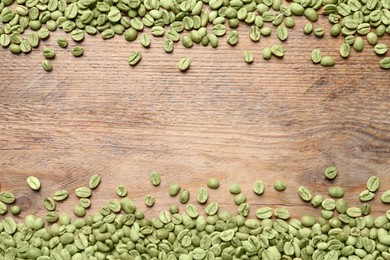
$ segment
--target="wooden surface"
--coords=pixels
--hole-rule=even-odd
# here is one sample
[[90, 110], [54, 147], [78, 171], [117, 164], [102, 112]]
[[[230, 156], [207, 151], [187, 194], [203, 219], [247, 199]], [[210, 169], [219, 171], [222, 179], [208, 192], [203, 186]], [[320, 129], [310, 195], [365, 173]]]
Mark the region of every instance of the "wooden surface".
[[[247, 37], [248, 27], [240, 26], [240, 43], [235, 47], [228, 46], [223, 39], [219, 48], [196, 46], [190, 50], [177, 45], [173, 54], [166, 54], [162, 49], [162, 39], [153, 38], [151, 49], [143, 49], [138, 41], [128, 44], [121, 36], [105, 42], [98, 37], [87, 37], [82, 45], [85, 49], [84, 58], [71, 57], [70, 48], [64, 50], [56, 46], [57, 56], [53, 62], [54, 70], [47, 74], [41, 67], [42, 47], [55, 45], [56, 37], [64, 32], [56, 32], [34, 52], [28, 55], [13, 55], [3, 48], [0, 53], [0, 189], [14, 191], [23, 210], [21, 217], [31, 213], [43, 215], [42, 199], [59, 189], [73, 190], [87, 184], [89, 177], [96, 173], [102, 175], [102, 184], [93, 194], [91, 213], [95, 211], [109, 199], [115, 197], [115, 185], [124, 184], [130, 191], [129, 196], [144, 210], [143, 198], [147, 193], [156, 196], [156, 206], [146, 212], [151, 217], [172, 203], [178, 203], [178, 198], [170, 198], [167, 193], [168, 184], [176, 181], [192, 192], [191, 202], [195, 202], [195, 191], [212, 176], [221, 179], [220, 190], [210, 192], [210, 201], [218, 201], [223, 209], [234, 211], [233, 197], [228, 192], [229, 184], [240, 183], [252, 206], [252, 217], [256, 207], [266, 205], [291, 208], [294, 218], [306, 213], [319, 213], [297, 197], [297, 190], [300, 185], [306, 185], [316, 192], [325, 194], [331, 184], [346, 186], [346, 197], [351, 205], [360, 205], [356, 196], [365, 188], [366, 180], [372, 175], [380, 175], [382, 182], [379, 194], [390, 188], [390, 73], [379, 68], [380, 57], [374, 55], [372, 46], [367, 45], [363, 53], [352, 52], [350, 59], [344, 60], [337, 55], [341, 38], [334, 39], [327, 35], [322, 39], [303, 35], [302, 28], [305, 20], [298, 20], [285, 45], [287, 51], [284, 58], [264, 61], [261, 56], [262, 49], [277, 42], [275, 35], [253, 44]], [[334, 68], [325, 68], [311, 64], [310, 53], [315, 46], [337, 58]], [[31, 192], [24, 181], [30, 174], [40, 178], [43, 186], [39, 193]], [[323, 171], [329, 165], [336, 165], [341, 173], [333, 183], [324, 180]], [[133, 68], [126, 63], [131, 50], [142, 50], [143, 58], [139, 65]], [[257, 178], [266, 182], [266, 192], [262, 197], [255, 196], [251, 190], [252, 184]], [[183, 56], [192, 58], [192, 65], [188, 73], [180, 73], [177, 68], [178, 60]], [[148, 177], [153, 169], [162, 175], [162, 185], [157, 188], [149, 184]], [[271, 188], [276, 180], [285, 180], [288, 184], [287, 191], [279, 193]], [[243, 62], [243, 50], [253, 50], [256, 59], [251, 66]], [[382, 213], [390, 207], [380, 203], [379, 195], [372, 204], [375, 214]], [[70, 212], [77, 199], [73, 195], [57, 209]], [[328, 24], [323, 18], [318, 24], [328, 28]], [[390, 46], [390, 36], [380, 39]]]

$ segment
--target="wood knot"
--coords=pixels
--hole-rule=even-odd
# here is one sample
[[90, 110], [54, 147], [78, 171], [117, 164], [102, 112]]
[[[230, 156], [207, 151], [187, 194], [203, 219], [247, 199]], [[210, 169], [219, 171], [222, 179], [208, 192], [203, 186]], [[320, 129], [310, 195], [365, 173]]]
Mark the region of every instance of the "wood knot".
[[26, 210], [30, 209], [31, 205], [32, 205], [32, 201], [30, 197], [26, 195], [23, 195], [17, 198], [17, 203], [23, 211]]

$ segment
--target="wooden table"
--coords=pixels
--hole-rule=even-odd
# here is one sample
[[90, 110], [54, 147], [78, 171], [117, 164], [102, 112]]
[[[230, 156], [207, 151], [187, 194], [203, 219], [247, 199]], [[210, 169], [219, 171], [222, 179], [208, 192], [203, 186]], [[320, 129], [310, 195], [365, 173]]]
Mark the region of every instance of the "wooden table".
[[[239, 183], [252, 206], [251, 217], [256, 208], [264, 205], [288, 207], [295, 218], [307, 213], [320, 214], [296, 196], [299, 185], [306, 185], [316, 193], [326, 194], [330, 185], [346, 186], [346, 199], [353, 205], [360, 205], [358, 195], [365, 187], [367, 179], [373, 175], [381, 176], [382, 184], [372, 205], [374, 214], [379, 214], [390, 208], [380, 202], [380, 194], [390, 188], [390, 71], [381, 70], [378, 63], [380, 58], [373, 54], [373, 47], [367, 44], [362, 54], [352, 51], [351, 58], [344, 60], [338, 56], [339, 45], [343, 39], [327, 35], [322, 39], [304, 35], [301, 30], [306, 20], [299, 19], [284, 45], [287, 51], [283, 59], [273, 58], [266, 62], [261, 56], [262, 48], [279, 42], [274, 35], [254, 43], [248, 39], [248, 26], [240, 26], [240, 43], [235, 47], [227, 46], [225, 37], [217, 49], [199, 46], [187, 50], [177, 44], [172, 54], [163, 53], [161, 38], [152, 38], [152, 48], [143, 49], [138, 40], [129, 44], [121, 36], [104, 42], [98, 37], [89, 37], [81, 44], [86, 50], [83, 58], [73, 58], [69, 48], [63, 49], [55, 45], [56, 37], [65, 33], [57, 31], [35, 51], [28, 55], [13, 55], [3, 48], [0, 53], [0, 189], [14, 192], [23, 210], [21, 217], [31, 213], [45, 215], [41, 200], [59, 189], [67, 189], [73, 193], [68, 200], [58, 205], [58, 210], [70, 212], [77, 200], [72, 191], [76, 188], [87, 184], [91, 174], [101, 174], [102, 184], [93, 194], [91, 212], [94, 212], [111, 198], [115, 198], [115, 185], [124, 184], [129, 190], [129, 196], [144, 210], [143, 198], [147, 193], [156, 196], [156, 205], [145, 213], [152, 217], [173, 203], [178, 203], [178, 198], [170, 198], [167, 192], [169, 184], [175, 181], [192, 192], [191, 202], [195, 203], [196, 188], [206, 185], [207, 178], [214, 177], [221, 179], [221, 188], [210, 192], [210, 201], [218, 201], [223, 209], [235, 211], [233, 197], [228, 191], [230, 184]], [[337, 58], [333, 68], [324, 68], [311, 62], [309, 53], [316, 47]], [[49, 74], [41, 68], [43, 46], [54, 46], [58, 56], [53, 62], [54, 70]], [[25, 180], [30, 174], [39, 177], [43, 186], [40, 192], [35, 193], [28, 189]], [[329, 165], [337, 165], [340, 174], [334, 182], [325, 181], [323, 171]], [[127, 57], [132, 50], [141, 50], [144, 57], [137, 67], [127, 65]], [[180, 57], [192, 58], [192, 65], [188, 73], [180, 73], [176, 67]], [[255, 196], [251, 189], [254, 180], [262, 180], [267, 184], [264, 196]], [[154, 169], [162, 175], [161, 187], [153, 187], [147, 177]], [[272, 187], [275, 180], [284, 180], [289, 185], [285, 192], [276, 192]], [[256, 60], [251, 66], [243, 62], [244, 50], [253, 50]], [[390, 38], [387, 34], [379, 40], [390, 45]], [[317, 23], [329, 29], [328, 23], [323, 19]]]

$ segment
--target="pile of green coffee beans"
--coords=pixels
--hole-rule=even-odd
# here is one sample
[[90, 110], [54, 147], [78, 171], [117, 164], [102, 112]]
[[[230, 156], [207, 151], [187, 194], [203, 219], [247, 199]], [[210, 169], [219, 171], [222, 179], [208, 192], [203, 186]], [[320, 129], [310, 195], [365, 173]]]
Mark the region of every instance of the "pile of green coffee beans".
[[[151, 46], [151, 34], [155, 37], [165, 37], [163, 48], [166, 53], [173, 52], [175, 43], [181, 42], [184, 47], [191, 48], [195, 43], [216, 48], [221, 38], [226, 35], [226, 42], [234, 47], [239, 41], [239, 35], [237, 29], [241, 23], [249, 25], [249, 38], [256, 43], [263, 37], [269, 37], [272, 32], [271, 27], [276, 27], [276, 36], [283, 44], [288, 38], [288, 31], [295, 26], [294, 16], [305, 16], [309, 22], [303, 28], [304, 34], [313, 34], [317, 37], [322, 37], [326, 34], [324, 28], [314, 24], [318, 19], [319, 14], [326, 14], [331, 25], [330, 34], [335, 37], [342, 35], [346, 39], [340, 47], [340, 56], [347, 59], [352, 51], [361, 52], [364, 48], [364, 36], [368, 44], [375, 46], [373, 51], [380, 56], [385, 56], [388, 48], [386, 44], [378, 42], [380, 37], [390, 33], [390, 0], [294, 0], [290, 3], [286, 3], [281, 0], [0, 0], [0, 20], [3, 25], [0, 29], [0, 45], [9, 49], [13, 54], [28, 53], [39, 46], [40, 42], [49, 38], [51, 32], [59, 28], [65, 31], [76, 44], [71, 50], [74, 57], [82, 57], [85, 51], [77, 44], [84, 40], [85, 34], [93, 35], [100, 34], [103, 39], [109, 39], [117, 35], [123, 35], [126, 41], [134, 41], [139, 38], [142, 46], [146, 48]], [[334, 57], [322, 54], [319, 49], [315, 49], [311, 56], [313, 63], [329, 67], [335, 64]], [[273, 55], [282, 59], [286, 51], [282, 45], [277, 44], [272, 46], [265, 46], [262, 51], [264, 59], [269, 60]], [[44, 48], [42, 67], [47, 71], [54, 69], [51, 60], [55, 58], [54, 48]], [[142, 55], [138, 49], [130, 53], [128, 60], [129, 65], [134, 66], [140, 62]], [[189, 69], [192, 61], [184, 56], [179, 62], [178, 69], [183, 72]], [[254, 57], [252, 51], [244, 51], [243, 58], [246, 63], [253, 63]], [[382, 69], [390, 69], [390, 57], [383, 57], [379, 64]], [[58, 37], [57, 42], [61, 48], [68, 48], [68, 40], [64, 37]]]
[[[110, 199], [97, 213], [86, 216], [86, 211], [91, 203], [90, 198], [93, 190], [101, 183], [100, 175], [92, 175], [87, 186], [78, 188], [74, 191], [80, 202], [74, 208], [74, 213], [78, 218], [71, 218], [67, 213], [56, 213], [56, 202], [65, 200], [69, 194], [67, 190], [58, 190], [50, 197], [44, 199], [43, 204], [48, 211], [46, 221], [51, 225], [45, 224], [45, 219], [27, 214], [23, 223], [16, 223], [12, 217], [4, 217], [0, 223], [0, 260], [28, 259], [49, 260], [119, 259], [124, 260], [193, 260], [209, 259], [226, 260], [242, 259], [255, 260], [261, 259], [268, 260], [310, 260], [361, 260], [386, 260], [390, 259], [390, 209], [383, 215], [376, 217], [370, 215], [371, 206], [365, 203], [362, 207], [348, 206], [344, 198], [344, 188], [330, 185], [327, 198], [321, 194], [314, 195], [308, 187], [300, 186], [297, 192], [301, 199], [315, 207], [321, 207], [320, 217], [306, 215], [298, 219], [292, 219], [288, 209], [281, 207], [272, 208], [267, 206], [257, 208], [255, 212], [256, 218], [252, 219], [248, 217], [251, 207], [246, 201], [246, 196], [238, 184], [231, 184], [230, 193], [234, 195], [234, 201], [237, 206], [237, 213], [233, 214], [219, 209], [219, 203], [208, 201], [208, 189], [218, 189], [220, 185], [219, 179], [211, 178], [197, 190], [196, 199], [199, 204], [205, 204], [205, 214], [200, 213], [196, 205], [189, 203], [190, 191], [173, 182], [169, 187], [168, 194], [173, 197], [177, 196], [180, 203], [186, 204], [184, 212], [180, 214], [178, 205], [174, 204], [154, 218], [148, 219], [144, 214], [127, 195], [128, 191], [124, 185], [118, 185], [115, 190], [120, 199]], [[379, 177], [373, 176], [368, 179], [366, 189], [358, 196], [363, 203], [373, 199], [380, 186]], [[0, 214], [6, 214], [8, 204], [12, 205], [15, 201], [15, 196], [10, 192], [0, 191]], [[260, 180], [253, 182], [253, 192], [261, 197], [265, 190], [265, 184]], [[27, 178], [27, 184], [35, 192], [41, 188], [40, 180], [32, 176]], [[157, 172], [151, 172], [150, 181], [153, 186], [160, 186], [161, 178]], [[330, 167], [325, 170], [325, 177], [331, 180], [337, 177], [336, 167]], [[287, 188], [284, 180], [277, 180], [274, 185], [276, 192], [282, 192]], [[145, 206], [152, 207], [156, 199], [152, 195], [145, 195]], [[383, 203], [390, 203], [390, 190], [382, 192], [381, 199]], [[12, 214], [19, 214], [20, 208], [16, 211], [15, 205], [11, 207]]]

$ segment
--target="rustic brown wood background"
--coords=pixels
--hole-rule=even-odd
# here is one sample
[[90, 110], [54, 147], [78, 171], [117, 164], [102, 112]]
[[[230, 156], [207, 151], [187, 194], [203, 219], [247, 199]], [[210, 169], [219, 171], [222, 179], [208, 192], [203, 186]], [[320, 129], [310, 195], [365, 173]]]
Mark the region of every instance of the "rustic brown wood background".
[[[195, 191], [212, 176], [221, 179], [221, 189], [210, 192], [210, 201], [218, 201], [223, 209], [235, 211], [233, 197], [227, 192], [230, 184], [239, 183], [252, 205], [252, 217], [256, 207], [264, 205], [281, 206], [291, 209], [295, 218], [306, 213], [320, 213], [298, 199], [297, 190], [300, 185], [306, 185], [316, 192], [326, 194], [328, 186], [335, 184], [347, 187], [346, 197], [351, 205], [361, 205], [356, 196], [365, 188], [366, 180], [373, 175], [381, 176], [382, 185], [372, 205], [375, 214], [382, 213], [390, 207], [381, 203], [379, 195], [390, 187], [390, 73], [379, 68], [379, 58], [373, 52], [373, 47], [367, 45], [363, 53], [352, 52], [351, 57], [345, 60], [338, 56], [339, 43], [344, 39], [326, 36], [322, 39], [302, 34], [304, 19], [298, 19], [296, 28], [290, 31], [290, 37], [284, 44], [287, 50], [284, 59], [263, 60], [261, 54], [262, 48], [278, 42], [275, 35], [253, 44], [247, 37], [248, 27], [240, 26], [240, 43], [235, 47], [228, 46], [223, 39], [219, 48], [196, 46], [190, 50], [177, 45], [172, 55], [162, 51], [162, 39], [153, 38], [151, 49], [143, 49], [138, 40], [129, 44], [121, 36], [105, 42], [98, 37], [87, 37], [81, 45], [86, 49], [83, 58], [73, 58], [69, 49], [62, 49], [55, 45], [56, 36], [65, 34], [58, 30], [35, 51], [28, 55], [12, 55], [4, 48], [0, 52], [0, 189], [14, 192], [23, 211], [20, 217], [33, 213], [44, 216], [42, 199], [59, 189], [73, 190], [86, 184], [91, 174], [101, 174], [102, 185], [94, 192], [90, 212], [94, 212], [111, 198], [115, 197], [115, 185], [124, 184], [129, 190], [129, 196], [144, 210], [143, 198], [147, 193], [156, 196], [156, 206], [146, 211], [147, 216], [153, 216], [173, 203], [178, 203], [178, 198], [169, 198], [167, 191], [169, 184], [176, 181], [192, 192], [191, 202], [195, 202]], [[311, 63], [310, 52], [315, 46], [336, 58], [336, 65], [332, 68], [325, 68]], [[57, 57], [53, 62], [54, 70], [50, 73], [44, 72], [40, 64], [43, 59], [41, 51], [44, 46], [55, 46]], [[42, 191], [35, 193], [28, 189], [25, 180], [30, 174], [39, 177], [42, 183]], [[333, 183], [324, 179], [322, 170], [331, 165], [336, 165], [341, 173]], [[126, 63], [131, 50], [142, 50], [143, 58], [139, 65], [133, 68]], [[264, 196], [255, 196], [251, 189], [253, 181], [260, 179], [267, 183]], [[192, 59], [192, 65], [188, 73], [180, 73], [177, 68], [178, 59], [185, 56]], [[162, 175], [161, 187], [153, 187], [147, 179], [153, 169]], [[73, 193], [67, 201], [58, 205], [58, 210], [70, 212], [77, 199]], [[285, 180], [288, 184], [287, 191], [278, 193], [271, 188], [276, 180]], [[251, 66], [243, 62], [243, 50], [253, 50], [256, 59]], [[390, 46], [390, 36], [379, 39]], [[317, 23], [328, 28], [328, 23], [323, 19]]]

